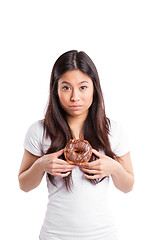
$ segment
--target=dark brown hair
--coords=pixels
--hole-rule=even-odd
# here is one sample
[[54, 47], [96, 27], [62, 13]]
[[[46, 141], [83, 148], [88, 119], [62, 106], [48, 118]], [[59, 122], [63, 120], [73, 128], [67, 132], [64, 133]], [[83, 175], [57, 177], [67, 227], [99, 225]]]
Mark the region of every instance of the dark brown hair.
[[[81, 71], [92, 79], [94, 87], [94, 92], [92, 105], [91, 105], [86, 119], [83, 127], [84, 139], [89, 141], [92, 147], [97, 150], [102, 150], [108, 156], [114, 159], [116, 156], [112, 150], [110, 144], [109, 140], [109, 136], [110, 120], [106, 117], [105, 110], [104, 101], [100, 84], [100, 82], [97, 70], [93, 62], [85, 52], [73, 50], [65, 53], [60, 56], [55, 63], [52, 70], [50, 82], [50, 90], [49, 101], [45, 116], [44, 122], [44, 126], [46, 134], [46, 137], [50, 137], [51, 141], [51, 144], [47, 152], [47, 154], [55, 152], [65, 147], [66, 144], [72, 137], [71, 131], [66, 119], [66, 113], [60, 105], [58, 97], [57, 90], [58, 81], [64, 73], [68, 71], [77, 69]], [[72, 173], [69, 176], [62, 178], [67, 189], [67, 190], [71, 190], [72, 178]], [[48, 174], [50, 180], [52, 184], [56, 186], [55, 177]], [[97, 178], [96, 180], [88, 180], [92, 182], [91, 183], [95, 184], [99, 182]], [[97, 158], [93, 154], [90, 161], [93, 161]]]

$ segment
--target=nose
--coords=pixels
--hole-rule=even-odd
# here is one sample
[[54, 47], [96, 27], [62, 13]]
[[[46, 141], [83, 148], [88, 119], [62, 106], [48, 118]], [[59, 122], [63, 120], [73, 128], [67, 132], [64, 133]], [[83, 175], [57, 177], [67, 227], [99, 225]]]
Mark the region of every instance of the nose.
[[80, 100], [79, 94], [77, 90], [73, 89], [72, 91], [71, 100], [72, 101], [76, 102]]

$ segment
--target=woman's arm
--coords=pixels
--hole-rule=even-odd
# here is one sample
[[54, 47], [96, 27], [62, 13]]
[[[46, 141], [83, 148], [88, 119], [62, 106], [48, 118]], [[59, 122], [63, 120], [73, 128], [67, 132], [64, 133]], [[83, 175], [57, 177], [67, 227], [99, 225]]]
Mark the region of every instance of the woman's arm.
[[20, 187], [23, 191], [27, 192], [37, 187], [40, 183], [43, 177], [44, 173], [40, 166], [40, 161], [38, 160], [40, 157], [34, 155], [25, 149], [20, 168], [18, 178]]
[[41, 157], [38, 157], [25, 150], [20, 169], [18, 177], [19, 181], [20, 187], [23, 191], [27, 192], [37, 187], [40, 183], [43, 177], [45, 172], [49, 173], [49, 174], [61, 177], [65, 177], [68, 176], [75, 167], [75, 165], [72, 165], [63, 160], [58, 158], [64, 151], [63, 149], [59, 151], [54, 153], [45, 155]]
[[128, 153], [118, 158], [118, 161], [120, 162], [115, 161], [114, 164], [115, 165], [113, 169], [113, 173], [111, 175], [112, 179], [114, 184], [117, 188], [125, 193], [126, 193], [132, 190], [134, 182], [134, 176], [133, 169], [131, 161], [130, 152], [128, 152]]
[[123, 156], [117, 159], [119, 161], [116, 161], [109, 157], [105, 155], [100, 153], [94, 149], [92, 150], [95, 155], [99, 157], [99, 159], [95, 161], [88, 163], [84, 164], [81, 168], [84, 172], [91, 174], [95, 174], [92, 176], [85, 174], [84, 175], [86, 178], [91, 179], [102, 178], [111, 175], [113, 182], [116, 187], [117, 188], [125, 193], [126, 193], [132, 190], [134, 182], [134, 176], [133, 171], [130, 154], [129, 152]]

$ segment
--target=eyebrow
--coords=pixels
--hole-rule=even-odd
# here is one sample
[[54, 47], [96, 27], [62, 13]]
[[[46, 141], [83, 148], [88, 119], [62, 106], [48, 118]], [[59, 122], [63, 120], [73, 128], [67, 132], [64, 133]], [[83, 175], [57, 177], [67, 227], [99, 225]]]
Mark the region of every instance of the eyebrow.
[[[66, 81], [62, 81], [61, 84], [67, 84], [72, 85], [70, 83]], [[85, 80], [81, 82], [78, 84], [88, 83], [88, 81], [85, 81]]]

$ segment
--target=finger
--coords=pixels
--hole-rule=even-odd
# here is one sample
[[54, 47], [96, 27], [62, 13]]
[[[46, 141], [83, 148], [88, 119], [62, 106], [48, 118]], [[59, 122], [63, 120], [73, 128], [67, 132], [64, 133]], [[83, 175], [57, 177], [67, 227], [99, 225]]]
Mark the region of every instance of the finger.
[[59, 166], [57, 166], [53, 168], [53, 171], [62, 172], [67, 172], [72, 170], [76, 167], [73, 166], [71, 167], [69, 166], [70, 167], [65, 167], [61, 165]]
[[54, 158], [53, 159], [57, 157], [57, 158], [63, 154], [64, 153], [64, 149], [62, 149], [58, 151], [53, 153], [47, 154], [46, 155], [46, 156], [50, 156], [50, 158]]
[[59, 150], [57, 153], [56, 151], [56, 156], [58, 157], [62, 155], [64, 153], [64, 149]]
[[90, 162], [83, 164], [84, 165], [80, 168], [86, 168], [89, 169], [87, 168], [91, 169], [90, 168], [94, 169], [96, 167], [100, 164], [100, 159], [96, 160], [92, 162]]
[[86, 173], [93, 174], [98, 174], [97, 170], [84, 169], [83, 171]]
[[54, 163], [62, 165], [70, 166], [68, 165], [72, 166], [72, 164], [70, 164], [64, 160], [62, 159], [57, 159], [59, 158], [55, 159], [54, 158], [53, 163]]
[[95, 149], [92, 149], [92, 153], [94, 153], [97, 157], [101, 158], [103, 155], [103, 154], [99, 152]]
[[84, 178], [85, 177], [88, 179], [95, 179], [100, 178], [100, 175], [96, 174], [92, 176], [93, 175], [90, 175], [84, 174]]
[[53, 175], [60, 177], [66, 177], [72, 172], [69, 172], [65, 173], [56, 173]]

